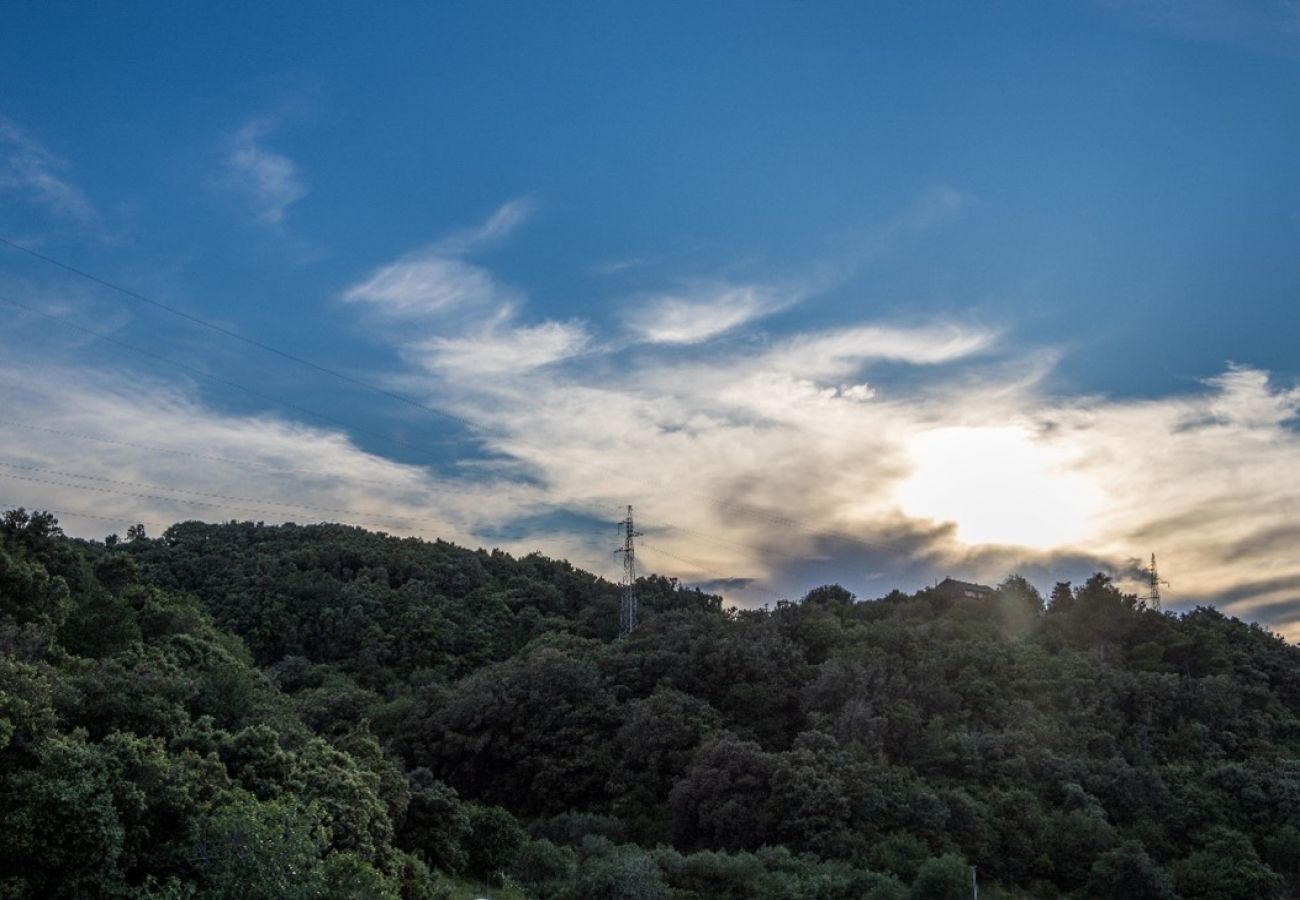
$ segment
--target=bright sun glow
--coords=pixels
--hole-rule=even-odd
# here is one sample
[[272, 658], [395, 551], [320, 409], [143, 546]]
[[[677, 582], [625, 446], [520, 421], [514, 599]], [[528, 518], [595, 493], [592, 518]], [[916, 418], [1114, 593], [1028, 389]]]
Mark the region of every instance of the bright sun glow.
[[913, 473], [898, 489], [897, 501], [908, 516], [956, 523], [958, 539], [967, 544], [1005, 544], [1046, 550], [1078, 543], [1088, 536], [1093, 513], [1097, 507], [1097, 490], [1086, 476], [1066, 469], [1066, 452], [1034, 440], [1025, 429], [1011, 427], [955, 427], [932, 430], [921, 435], [909, 447], [914, 463]]

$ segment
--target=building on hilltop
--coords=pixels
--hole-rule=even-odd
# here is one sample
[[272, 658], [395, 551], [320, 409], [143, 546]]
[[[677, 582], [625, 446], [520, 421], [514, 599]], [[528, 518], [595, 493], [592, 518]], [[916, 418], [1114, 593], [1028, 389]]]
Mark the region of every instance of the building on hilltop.
[[957, 580], [947, 576], [943, 581], [936, 585], [935, 590], [949, 599], [967, 599], [980, 600], [989, 598], [995, 592], [994, 588], [984, 585]]

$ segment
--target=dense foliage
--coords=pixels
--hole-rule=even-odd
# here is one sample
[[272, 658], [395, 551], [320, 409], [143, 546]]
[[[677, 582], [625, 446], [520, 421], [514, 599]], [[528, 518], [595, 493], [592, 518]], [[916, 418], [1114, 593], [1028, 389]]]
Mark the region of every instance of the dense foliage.
[[718, 599], [655, 576], [639, 581], [643, 622], [631, 639], [616, 639], [618, 588], [562, 562], [389, 537], [343, 526], [177, 525], [155, 540], [134, 528], [125, 542], [65, 539], [51, 516], [13, 510], [0, 522], [0, 835], [0, 897], [444, 897], [468, 882], [539, 898], [966, 898], [976, 871], [983, 897], [1280, 898], [1300, 891], [1300, 648], [1207, 608], [1179, 616], [1147, 609], [1099, 574], [1081, 586], [1058, 585], [1046, 604], [1025, 580], [1010, 577], [988, 601], [952, 600], [932, 590], [863, 603], [833, 585], [767, 611], [725, 610]]

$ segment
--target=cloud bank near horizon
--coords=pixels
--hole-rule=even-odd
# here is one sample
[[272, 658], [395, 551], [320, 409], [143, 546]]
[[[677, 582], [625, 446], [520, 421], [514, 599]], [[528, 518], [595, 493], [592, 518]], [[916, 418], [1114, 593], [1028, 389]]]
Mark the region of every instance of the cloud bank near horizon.
[[[88, 512], [113, 520], [170, 522], [181, 519], [344, 520], [397, 533], [547, 552], [609, 574], [610, 522], [631, 502], [646, 534], [646, 567], [719, 588], [736, 602], [753, 606], [836, 579], [869, 597], [952, 573], [990, 582], [1020, 570], [1045, 587], [1060, 572], [1104, 567], [1123, 579], [1138, 574], [1137, 560], [1155, 551], [1178, 604], [1217, 602], [1230, 614], [1262, 619], [1292, 638], [1300, 637], [1300, 561], [1288, 552], [1300, 537], [1300, 390], [1247, 365], [1233, 365], [1178, 395], [1137, 399], [1070, 395], [1050, 386], [1052, 348], [1017, 347], [998, 330], [945, 321], [903, 324], [870, 319], [774, 336], [761, 330], [762, 319], [801, 292], [761, 283], [629, 298], [608, 322], [533, 317], [525, 291], [503, 283], [480, 257], [526, 221], [531, 207], [522, 201], [498, 209], [486, 222], [359, 274], [339, 295], [405, 363], [393, 383], [472, 425], [492, 465], [467, 460], [450, 478], [363, 451], [344, 434], [271, 415], [235, 415], [206, 405], [195, 388], [67, 364], [35, 374], [16, 359], [0, 371], [8, 427], [0, 428], [4, 503]], [[102, 521], [65, 515], [76, 534], [103, 534]], [[558, 517], [590, 526], [585, 535], [551, 527]], [[56, 435], [100, 436], [98, 444]]]

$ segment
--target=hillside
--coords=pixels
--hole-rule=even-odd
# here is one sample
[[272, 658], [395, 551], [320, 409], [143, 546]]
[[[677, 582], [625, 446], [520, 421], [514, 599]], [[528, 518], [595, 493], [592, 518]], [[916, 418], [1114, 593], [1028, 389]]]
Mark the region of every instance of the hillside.
[[718, 598], [655, 576], [639, 580], [642, 623], [631, 639], [616, 638], [618, 587], [561, 561], [386, 536], [350, 527], [181, 523], [155, 538], [90, 542], [63, 537], [52, 516], [11, 510], [0, 525], [0, 835], [0, 897], [453, 897], [468, 883], [537, 898], [967, 898], [974, 865], [983, 897], [1280, 898], [1300, 892], [1300, 649], [1263, 630], [1204, 608], [1181, 616], [1150, 610], [1097, 574], [1082, 586], [1058, 585], [1045, 601], [1025, 580], [1010, 576], [988, 601], [952, 601], [930, 591], [863, 601], [832, 585], [766, 611], [725, 610]]

